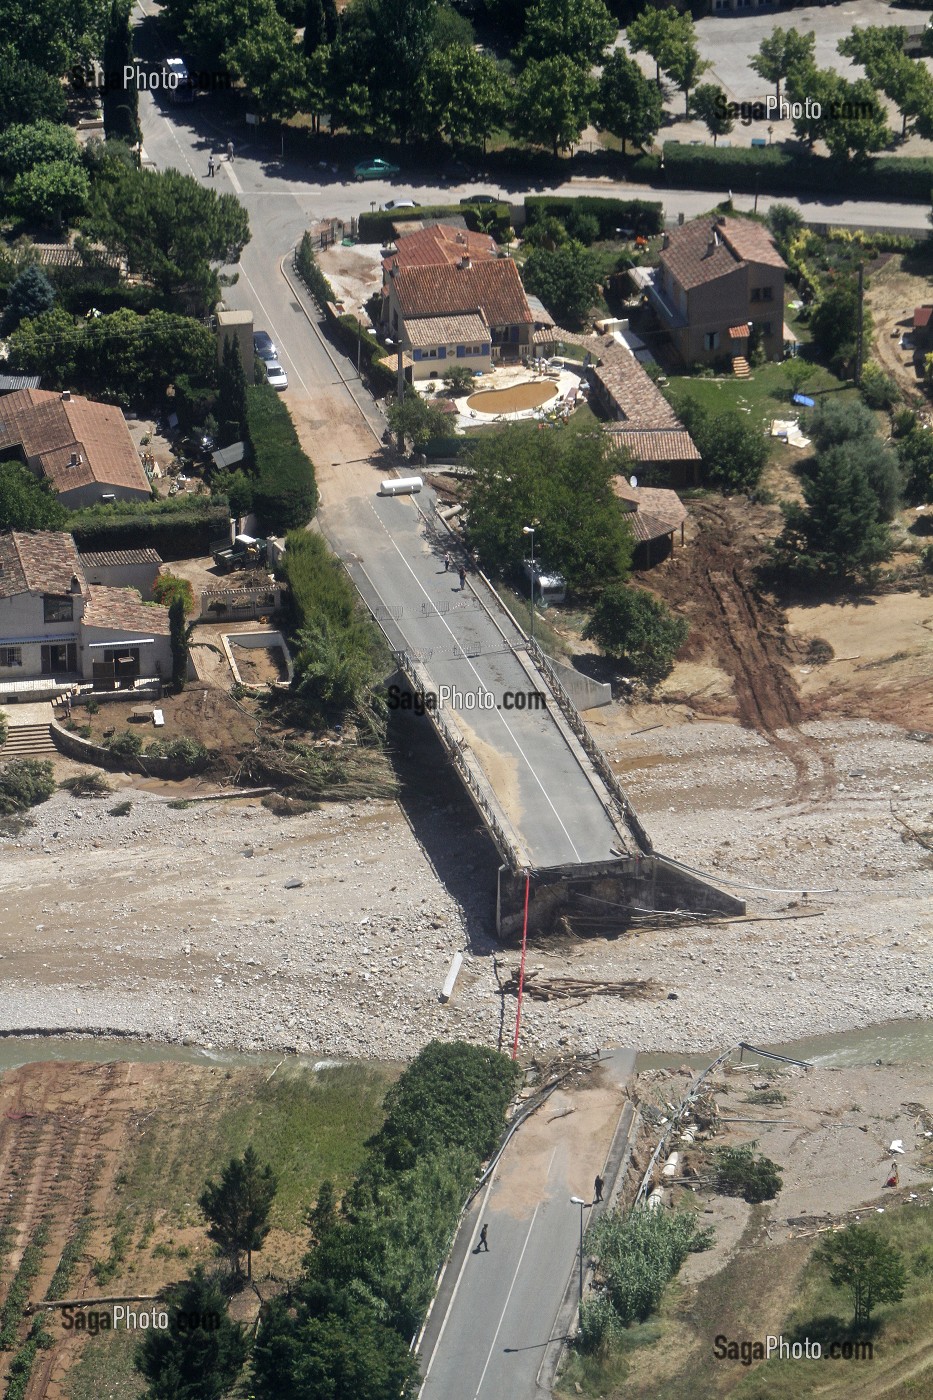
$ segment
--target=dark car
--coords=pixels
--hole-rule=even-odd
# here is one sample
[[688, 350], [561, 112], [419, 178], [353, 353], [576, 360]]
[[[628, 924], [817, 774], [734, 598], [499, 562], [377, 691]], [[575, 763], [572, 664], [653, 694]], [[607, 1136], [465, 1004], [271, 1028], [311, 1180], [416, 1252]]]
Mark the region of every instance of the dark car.
[[500, 202], [496, 196], [486, 193], [478, 193], [461, 198], [459, 202], [461, 205], [482, 204], [492, 204]]
[[277, 359], [278, 352], [276, 346], [267, 332], [263, 331], [254, 331], [253, 336], [254, 350], [257, 357], [267, 362]]

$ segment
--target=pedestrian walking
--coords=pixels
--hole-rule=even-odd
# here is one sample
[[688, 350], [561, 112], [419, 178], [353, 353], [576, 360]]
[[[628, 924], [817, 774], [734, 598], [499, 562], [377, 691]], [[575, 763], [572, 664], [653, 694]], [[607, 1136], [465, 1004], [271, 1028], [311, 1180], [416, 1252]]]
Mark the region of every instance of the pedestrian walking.
[[594, 1203], [599, 1203], [603, 1201], [603, 1188], [605, 1184], [604, 1180], [601, 1175], [597, 1175], [594, 1184]]
[[232, 140], [227, 142], [227, 155], [229, 164], [234, 162], [234, 148]]
[[477, 1253], [481, 1250], [488, 1252], [489, 1249], [487, 1236], [488, 1232], [488, 1224], [484, 1223], [480, 1233], [479, 1243], [477, 1247]]
[[445, 572], [449, 571], [450, 565], [450, 557], [449, 553], [445, 553], [443, 560]]
[[211, 154], [208, 161], [208, 177], [213, 179], [215, 171], [215, 165], [213, 155]]
[[460, 591], [465, 591], [466, 575], [466, 569], [461, 565], [459, 569], [459, 575]]

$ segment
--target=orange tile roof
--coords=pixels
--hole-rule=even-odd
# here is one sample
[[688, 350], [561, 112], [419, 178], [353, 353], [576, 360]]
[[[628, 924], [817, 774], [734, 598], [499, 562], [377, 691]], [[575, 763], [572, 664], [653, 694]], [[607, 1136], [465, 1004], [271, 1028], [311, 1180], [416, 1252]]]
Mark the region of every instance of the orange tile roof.
[[683, 290], [688, 290], [723, 277], [750, 263], [762, 264], [786, 271], [786, 266], [766, 229], [750, 220], [722, 218], [700, 218], [668, 232], [666, 245], [659, 255], [659, 262], [668, 269]]
[[625, 449], [635, 464], [693, 461], [701, 461], [701, 455], [689, 433], [682, 427], [676, 430], [635, 429], [621, 425], [609, 424], [607, 431], [614, 445]]
[[749, 328], [748, 323], [741, 323], [729, 328], [728, 333], [729, 337], [733, 339], [743, 339], [749, 337]]
[[90, 589], [90, 598], [85, 607], [83, 621], [86, 626], [99, 629], [137, 633], [141, 635], [169, 635], [170, 629], [168, 609], [162, 605], [144, 603], [138, 591], [132, 588], [108, 587], [94, 584]]
[[444, 316], [482, 312], [490, 326], [534, 323], [515, 262], [508, 258], [461, 265], [399, 267], [392, 282], [403, 317]]
[[[57, 491], [62, 492], [92, 484], [133, 489], [148, 493], [150, 488], [122, 414], [117, 407], [73, 396], [66, 400], [57, 392], [26, 388], [5, 396], [0, 402], [0, 448], [20, 446], [27, 458], [37, 460], [42, 471]], [[71, 465], [74, 456], [79, 459], [76, 465]]]
[[437, 223], [397, 238], [395, 252], [382, 261], [387, 272], [391, 266], [404, 267], [455, 264], [467, 253], [474, 261], [498, 259], [499, 253], [498, 246], [490, 235]]

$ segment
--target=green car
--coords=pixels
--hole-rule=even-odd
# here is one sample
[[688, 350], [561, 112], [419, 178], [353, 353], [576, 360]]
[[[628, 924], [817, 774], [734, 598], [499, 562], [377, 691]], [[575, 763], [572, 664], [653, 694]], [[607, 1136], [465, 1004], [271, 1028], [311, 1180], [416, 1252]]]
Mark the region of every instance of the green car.
[[400, 174], [400, 167], [377, 157], [362, 161], [354, 167], [354, 175], [357, 180], [364, 180], [386, 178]]

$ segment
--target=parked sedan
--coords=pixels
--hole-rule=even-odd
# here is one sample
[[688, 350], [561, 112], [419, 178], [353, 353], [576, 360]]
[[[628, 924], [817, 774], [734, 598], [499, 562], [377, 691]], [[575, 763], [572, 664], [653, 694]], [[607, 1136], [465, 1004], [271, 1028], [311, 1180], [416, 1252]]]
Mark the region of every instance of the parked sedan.
[[357, 180], [365, 180], [386, 178], [400, 174], [400, 167], [381, 158], [376, 157], [359, 162], [354, 168], [354, 175]]
[[286, 373], [284, 369], [278, 361], [274, 359], [266, 363], [267, 382], [278, 390], [283, 390], [288, 388], [288, 381]]
[[421, 208], [420, 203], [412, 200], [405, 200], [393, 201], [391, 200], [386, 202], [384, 207], [386, 211], [404, 209]]
[[459, 202], [461, 205], [482, 204], [493, 204], [498, 202], [497, 196], [486, 193], [478, 193], [461, 198]]
[[253, 335], [254, 349], [256, 356], [268, 362], [277, 359], [277, 348], [268, 333], [264, 331], [255, 331]]

